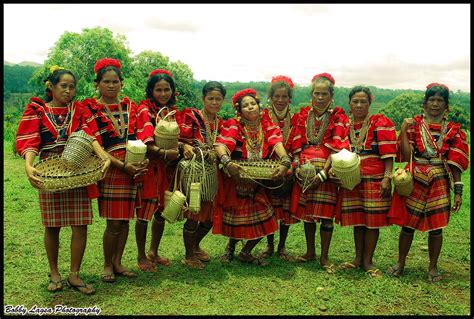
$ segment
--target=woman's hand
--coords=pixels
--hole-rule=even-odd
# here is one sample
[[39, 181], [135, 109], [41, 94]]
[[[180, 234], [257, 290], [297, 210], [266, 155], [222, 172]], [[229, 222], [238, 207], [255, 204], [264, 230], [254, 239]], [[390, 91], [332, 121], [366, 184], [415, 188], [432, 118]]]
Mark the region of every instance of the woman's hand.
[[27, 177], [30, 183], [34, 188], [41, 189], [43, 188], [43, 180], [38, 176], [40, 176], [40, 172], [37, 169], [30, 165], [25, 165], [25, 169]]
[[283, 179], [286, 175], [288, 171], [288, 169], [287, 167], [283, 165], [279, 165], [279, 166], [273, 173], [271, 177], [273, 181], [274, 180]]
[[148, 170], [147, 167], [149, 163], [149, 161], [150, 160], [146, 159], [145, 160], [139, 163], [126, 163], [124, 169], [125, 172], [134, 178], [135, 178], [140, 175], [145, 173]]
[[183, 152], [184, 158], [188, 160], [192, 158], [195, 154], [192, 146], [188, 144], [184, 144], [184, 148], [183, 146], [184, 151]]
[[413, 124], [413, 118], [405, 118], [403, 122], [402, 123], [401, 127], [401, 131], [406, 132], [409, 126]]
[[105, 176], [109, 167], [110, 167], [111, 163], [111, 159], [107, 157], [108, 158], [103, 158], [104, 162], [105, 161], [102, 167], [101, 171], [102, 175], [100, 179], [101, 181], [104, 177], [105, 179]]
[[241, 179], [240, 178], [240, 171], [241, 167], [237, 164], [233, 162], [231, 162], [227, 164], [226, 168], [231, 177], [232, 177], [237, 180]]
[[452, 211], [455, 213], [457, 213], [460, 209], [462, 205], [462, 195], [460, 194], [455, 194], [454, 197], [454, 205], [452, 207]]
[[342, 183], [340, 179], [336, 176], [331, 168], [328, 173], [327, 176], [328, 176], [328, 180], [337, 186], [340, 187], [342, 186]]
[[179, 150], [177, 149], [169, 149], [164, 151], [166, 155], [164, 155], [164, 159], [167, 161], [173, 161], [179, 158]]
[[389, 177], [385, 177], [382, 179], [381, 186], [381, 197], [390, 197], [392, 188], [391, 189], [392, 183], [391, 185], [391, 180]]

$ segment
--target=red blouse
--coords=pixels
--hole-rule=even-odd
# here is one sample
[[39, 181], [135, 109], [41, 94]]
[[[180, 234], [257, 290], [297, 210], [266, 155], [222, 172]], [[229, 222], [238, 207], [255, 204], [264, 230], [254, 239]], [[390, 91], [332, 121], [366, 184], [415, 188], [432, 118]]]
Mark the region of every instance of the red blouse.
[[[185, 143], [192, 145], [194, 145], [196, 140], [202, 143], [206, 142], [207, 138], [204, 118], [199, 110], [195, 108], [185, 108], [181, 113], [180, 136], [180, 140]], [[218, 118], [217, 127], [218, 133], [221, 128], [224, 121], [220, 118]], [[210, 129], [212, 133], [216, 128], [214, 126], [214, 122], [210, 122]]]
[[[290, 130], [289, 135], [287, 141], [284, 141], [285, 145], [284, 146], [287, 153], [295, 154], [301, 151], [302, 144], [301, 135], [298, 128], [297, 123], [298, 123], [299, 113], [295, 113], [291, 118], [290, 123]], [[272, 121], [268, 108], [263, 110], [262, 118], [266, 120]], [[279, 126], [281, 131], [283, 132], [285, 121], [283, 120], [276, 123]]]
[[23, 157], [28, 150], [40, 155], [43, 150], [52, 149], [58, 147], [64, 147], [67, 141], [68, 137], [71, 133], [82, 129], [88, 134], [93, 137], [93, 133], [90, 127], [90, 114], [87, 109], [79, 102], [75, 101], [70, 105], [71, 109], [71, 118], [69, 124], [57, 131], [52, 124], [50, 117], [53, 116], [55, 121], [58, 123], [60, 117], [67, 121], [68, 107], [60, 107], [48, 108], [43, 100], [37, 97], [32, 97], [22, 116], [18, 127], [16, 139], [16, 152]]
[[[396, 132], [393, 122], [388, 118], [382, 114], [376, 114], [369, 117], [369, 123], [363, 147], [361, 154], [364, 155], [373, 154], [380, 155], [380, 158], [395, 157], [397, 149]], [[354, 130], [359, 131], [364, 123], [358, 123], [354, 125]], [[354, 151], [354, 141], [351, 141], [352, 150]]]

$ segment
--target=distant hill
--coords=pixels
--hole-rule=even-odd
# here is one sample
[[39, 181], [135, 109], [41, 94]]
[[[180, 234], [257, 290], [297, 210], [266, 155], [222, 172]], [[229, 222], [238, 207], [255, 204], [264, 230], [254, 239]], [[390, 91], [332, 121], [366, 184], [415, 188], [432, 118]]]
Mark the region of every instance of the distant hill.
[[39, 67], [43, 65], [35, 62], [28, 61], [24, 61], [20, 63], [13, 63], [6, 61], [4, 61], [4, 65], [12, 66], [16, 65], [23, 66], [28, 66]]

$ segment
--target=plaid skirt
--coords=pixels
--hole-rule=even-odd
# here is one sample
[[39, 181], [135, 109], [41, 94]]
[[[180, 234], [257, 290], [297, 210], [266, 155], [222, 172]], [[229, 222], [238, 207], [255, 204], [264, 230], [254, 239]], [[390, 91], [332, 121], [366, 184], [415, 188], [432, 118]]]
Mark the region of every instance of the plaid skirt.
[[290, 209], [293, 213], [293, 215], [296, 219], [305, 221], [306, 222], [317, 222], [320, 218], [327, 219], [333, 219], [335, 216], [335, 209], [337, 202], [337, 186], [329, 181], [320, 184], [317, 188], [312, 188], [303, 193], [301, 185], [298, 183], [294, 183]]
[[[138, 192], [138, 188], [132, 176], [129, 175], [118, 168], [110, 166], [104, 179], [98, 182], [100, 193], [98, 200], [99, 212], [100, 216], [107, 219], [118, 220], [132, 220], [135, 216], [135, 208], [140, 207], [141, 197]], [[123, 161], [125, 157], [125, 149], [121, 149], [111, 153], [111, 155]]]
[[76, 226], [92, 224], [93, 214], [91, 202], [87, 191], [85, 187], [59, 192], [46, 192], [39, 189], [39, 199], [42, 221], [43, 225], [46, 227], [55, 227]]
[[389, 225], [388, 216], [388, 212], [390, 208], [391, 201], [391, 197], [386, 197], [382, 198], [380, 194], [381, 187], [382, 178], [362, 178], [362, 182], [352, 190], [341, 188], [339, 191], [338, 202], [336, 210], [336, 215], [340, 217], [341, 226], [365, 226], [368, 228], [379, 228]]
[[299, 222], [299, 220], [294, 217], [290, 210], [291, 195], [293, 186], [292, 183], [290, 188], [285, 190], [285, 192], [281, 192], [273, 190], [269, 190], [267, 193], [274, 211], [274, 215], [277, 220], [281, 221], [282, 224], [287, 225], [291, 225]]
[[278, 227], [277, 223], [273, 215], [273, 209], [263, 189], [257, 186], [251, 185], [252, 190], [248, 189], [246, 190], [238, 188], [237, 199], [238, 205], [223, 210], [223, 221], [221, 229], [218, 231], [224, 236], [236, 239], [252, 240], [264, 237], [277, 231]]
[[[404, 198], [396, 193], [394, 195], [389, 215], [403, 215], [399, 222], [395, 222], [396, 224], [421, 231], [428, 231], [441, 229], [447, 226], [450, 218], [450, 212], [451, 202], [448, 177], [443, 166], [415, 164], [413, 177], [414, 183], [414, 187], [412, 192], [408, 197]], [[403, 203], [406, 205], [399, 205]]]
[[211, 202], [207, 202], [201, 201], [201, 210], [197, 213], [193, 213], [189, 211], [185, 211], [184, 213], [184, 217], [195, 221], [204, 222], [212, 221], [212, 215], [213, 203]]

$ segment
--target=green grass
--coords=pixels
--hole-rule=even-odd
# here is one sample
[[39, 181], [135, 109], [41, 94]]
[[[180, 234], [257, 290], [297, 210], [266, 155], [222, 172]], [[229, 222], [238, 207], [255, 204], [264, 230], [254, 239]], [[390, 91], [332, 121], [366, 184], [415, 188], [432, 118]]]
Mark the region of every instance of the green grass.
[[[82, 278], [96, 287], [97, 293], [92, 296], [84, 296], [70, 288], [53, 295], [46, 290], [48, 267], [43, 241], [44, 228], [41, 223], [37, 192], [29, 185], [24, 172], [24, 160], [11, 154], [11, 143], [5, 143], [4, 154], [4, 305], [24, 305], [28, 310], [34, 305], [45, 308], [60, 304], [72, 307], [99, 307], [102, 315], [216, 315], [221, 314], [250, 315], [470, 315], [470, 172], [464, 172], [463, 179], [465, 186], [462, 210], [452, 217], [449, 225], [444, 231], [444, 242], [438, 266], [447, 274], [445, 280], [436, 284], [426, 282], [426, 272], [428, 264], [427, 234], [417, 232], [407, 260], [405, 275], [399, 279], [386, 276], [380, 279], [371, 279], [361, 270], [338, 271], [334, 276], [324, 273], [317, 262], [298, 264], [281, 261], [275, 257], [270, 258], [270, 266], [265, 268], [233, 262], [223, 266], [217, 259], [222, 253], [227, 241], [225, 237], [210, 234], [203, 240], [202, 247], [211, 254], [212, 260], [202, 272], [188, 269], [180, 264], [184, 251], [182, 236], [183, 223], [167, 224], [160, 248], [160, 254], [171, 259], [173, 264], [169, 267], [160, 267], [157, 273], [142, 273], [134, 280], [120, 279], [114, 284], [103, 283], [100, 279], [103, 264], [102, 239], [105, 223], [98, 215], [96, 202], [94, 200], [94, 222], [88, 229], [88, 242], [81, 271]], [[382, 228], [374, 259], [377, 266], [384, 271], [397, 260], [399, 226]], [[337, 264], [352, 260], [354, 252], [352, 228], [336, 225], [330, 250], [330, 259]], [[304, 226], [300, 223], [290, 227], [287, 248], [292, 254], [303, 254], [305, 250]], [[64, 277], [68, 275], [70, 255], [69, 249], [71, 233], [70, 228], [63, 228], [60, 237], [60, 270]], [[136, 271], [136, 247], [133, 222], [131, 222], [129, 236], [122, 264]], [[255, 248], [256, 252], [264, 250], [266, 239]], [[317, 250], [319, 254], [319, 235], [317, 235]]]

